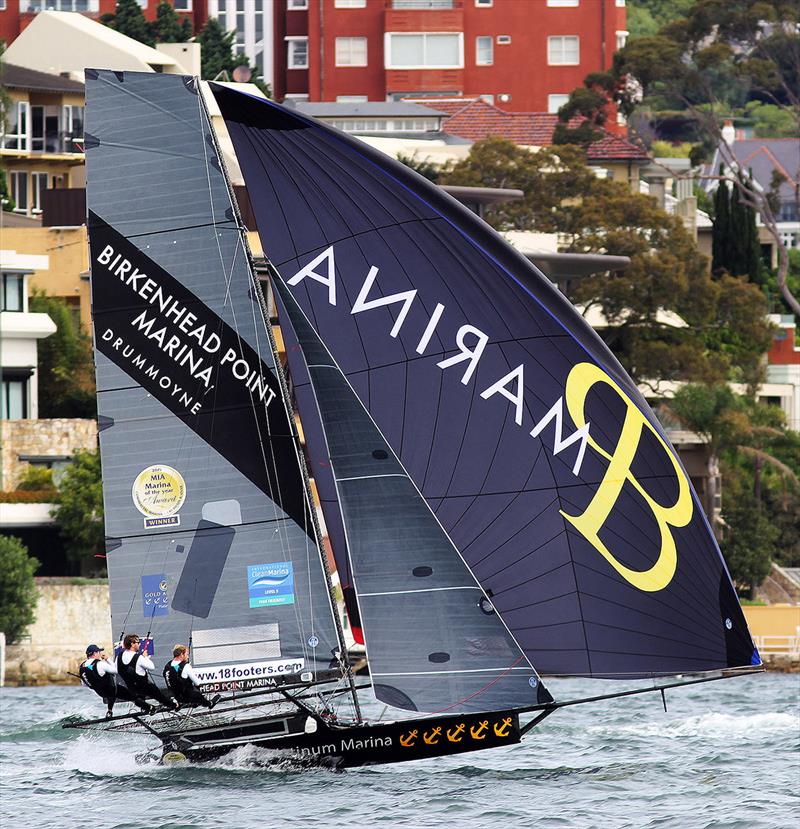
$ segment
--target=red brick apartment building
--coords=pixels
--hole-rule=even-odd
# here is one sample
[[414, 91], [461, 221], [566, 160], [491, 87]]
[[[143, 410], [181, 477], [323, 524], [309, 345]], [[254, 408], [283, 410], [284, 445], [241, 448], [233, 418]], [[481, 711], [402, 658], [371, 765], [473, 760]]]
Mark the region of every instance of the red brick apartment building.
[[274, 95], [279, 101], [286, 95], [313, 101], [376, 101], [413, 96], [485, 96], [506, 111], [556, 111], [589, 72], [609, 68], [614, 51], [622, 45], [627, 34], [625, 0], [276, 0], [274, 37], [275, 51]]
[[[98, 19], [106, 13], [114, 13], [116, 8], [116, 0], [0, 0], [0, 39], [10, 44], [41, 10], [50, 10], [82, 13], [94, 19]], [[204, 24], [207, 17], [207, 0], [166, 0], [171, 3], [178, 13], [191, 15], [196, 32]], [[156, 8], [161, 0], [138, 0], [148, 21], [156, 18]]]

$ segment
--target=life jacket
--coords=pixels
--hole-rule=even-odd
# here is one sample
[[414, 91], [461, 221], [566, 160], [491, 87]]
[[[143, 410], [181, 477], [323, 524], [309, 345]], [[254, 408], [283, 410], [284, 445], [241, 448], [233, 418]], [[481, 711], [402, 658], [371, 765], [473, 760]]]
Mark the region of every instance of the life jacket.
[[168, 661], [164, 667], [162, 674], [168, 688], [177, 699], [182, 699], [188, 697], [194, 688], [192, 681], [187, 677], [183, 676], [184, 667], [189, 663], [183, 662], [173, 665], [172, 661]]
[[88, 666], [83, 662], [79, 668], [79, 675], [86, 685], [87, 685], [99, 695], [104, 698], [114, 694], [115, 688], [114, 675], [108, 672], [102, 676], [97, 673], [96, 665], [99, 659], [93, 659]]
[[117, 665], [118, 673], [130, 691], [134, 692], [141, 691], [146, 691], [150, 685], [150, 681], [146, 674], [142, 676], [136, 673], [136, 668], [140, 654], [136, 653], [127, 665], [123, 661], [122, 657], [125, 651], [121, 651], [117, 658]]

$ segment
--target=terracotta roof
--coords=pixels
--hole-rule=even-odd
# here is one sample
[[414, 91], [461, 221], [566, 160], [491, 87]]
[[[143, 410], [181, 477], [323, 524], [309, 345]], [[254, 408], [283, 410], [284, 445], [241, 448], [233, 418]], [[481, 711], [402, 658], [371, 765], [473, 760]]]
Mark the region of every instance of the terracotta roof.
[[[503, 137], [522, 145], [533, 146], [547, 146], [552, 144], [553, 132], [558, 121], [558, 115], [541, 112], [506, 112], [480, 98], [434, 98], [410, 99], [406, 101], [432, 106], [436, 111], [448, 114], [442, 128], [444, 132], [474, 141], [483, 139], [491, 135]], [[587, 151], [588, 161], [596, 163], [618, 160], [648, 160], [648, 154], [644, 149], [623, 138], [604, 130], [604, 137], [590, 146]]]
[[51, 92], [75, 92], [84, 93], [84, 84], [59, 75], [42, 72], [4, 62], [2, 70], [2, 82], [5, 87]]

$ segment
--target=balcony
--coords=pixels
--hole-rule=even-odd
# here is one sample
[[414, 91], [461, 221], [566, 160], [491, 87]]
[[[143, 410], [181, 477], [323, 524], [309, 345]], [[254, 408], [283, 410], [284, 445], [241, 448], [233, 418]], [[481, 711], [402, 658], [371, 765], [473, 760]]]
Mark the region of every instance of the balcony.
[[424, 32], [431, 31], [454, 32], [463, 31], [463, 0], [385, 0], [385, 12], [384, 31], [389, 32], [393, 31]]

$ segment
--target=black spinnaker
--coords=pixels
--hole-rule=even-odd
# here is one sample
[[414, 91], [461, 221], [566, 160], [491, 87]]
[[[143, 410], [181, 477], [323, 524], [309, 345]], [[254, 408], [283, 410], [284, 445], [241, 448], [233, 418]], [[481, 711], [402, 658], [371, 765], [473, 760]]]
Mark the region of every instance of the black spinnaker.
[[[479, 582], [525, 656], [540, 673], [620, 678], [704, 672], [760, 664], [725, 564], [689, 480], [651, 409], [615, 358], [565, 298], [539, 272], [484, 223], [420, 176], [358, 141], [278, 105], [217, 86], [215, 92], [243, 172], [265, 250], [279, 275], [281, 291], [295, 300], [381, 436]], [[314, 394], [299, 395], [302, 417], [316, 417], [309, 402], [325, 391], [313, 377]], [[330, 480], [329, 457], [312, 447], [313, 471]], [[338, 549], [340, 570], [347, 573], [346, 551]]]

